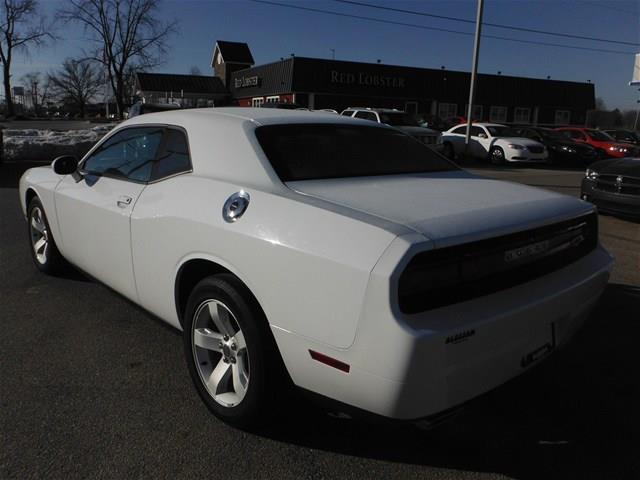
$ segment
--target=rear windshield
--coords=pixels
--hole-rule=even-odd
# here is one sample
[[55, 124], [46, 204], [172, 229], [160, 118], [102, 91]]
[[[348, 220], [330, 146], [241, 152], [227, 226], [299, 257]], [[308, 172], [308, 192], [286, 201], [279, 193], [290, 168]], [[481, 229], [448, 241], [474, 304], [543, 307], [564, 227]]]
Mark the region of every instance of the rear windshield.
[[256, 129], [256, 136], [268, 159], [282, 182], [303, 180], [437, 172], [458, 169], [455, 165], [403, 132], [383, 127], [334, 124], [292, 124], [284, 125], [263, 126]]

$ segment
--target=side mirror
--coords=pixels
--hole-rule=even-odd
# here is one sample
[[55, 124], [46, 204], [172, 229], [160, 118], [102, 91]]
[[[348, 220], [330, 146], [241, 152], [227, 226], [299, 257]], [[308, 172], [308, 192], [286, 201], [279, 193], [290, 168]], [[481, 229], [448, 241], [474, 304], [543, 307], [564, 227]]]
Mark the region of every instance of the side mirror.
[[483, 138], [484, 139], [488, 138], [486, 134], [484, 133], [479, 133], [478, 136], [479, 138]]
[[52, 165], [53, 170], [56, 174], [61, 175], [67, 175], [72, 174], [77, 171], [78, 165], [78, 160], [75, 156], [67, 155], [63, 155], [65, 156], [60, 156], [53, 160]]

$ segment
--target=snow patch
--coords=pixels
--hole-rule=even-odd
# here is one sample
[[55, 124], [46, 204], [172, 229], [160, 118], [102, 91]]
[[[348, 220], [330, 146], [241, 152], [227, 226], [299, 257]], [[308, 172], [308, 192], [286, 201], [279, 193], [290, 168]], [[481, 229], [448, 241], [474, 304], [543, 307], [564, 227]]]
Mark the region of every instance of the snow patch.
[[61, 155], [74, 155], [80, 158], [99, 140], [112, 129], [114, 125], [100, 125], [90, 129], [62, 131], [27, 129], [6, 129], [2, 131], [3, 137], [3, 155], [6, 160], [51, 160]]

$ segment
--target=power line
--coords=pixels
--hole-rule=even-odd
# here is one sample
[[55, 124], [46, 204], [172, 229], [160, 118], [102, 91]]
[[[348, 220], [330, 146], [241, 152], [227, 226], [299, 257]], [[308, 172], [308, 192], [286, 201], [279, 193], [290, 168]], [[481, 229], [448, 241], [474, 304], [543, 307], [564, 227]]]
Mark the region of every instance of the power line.
[[[600, 42], [617, 44], [621, 45], [638, 46], [638, 43], [615, 40], [593, 37], [569, 34], [565, 33], [553, 32], [516, 26], [483, 22], [483, 26], [487, 26], [515, 31], [548, 35], [552, 36]], [[457, 17], [453, 17], [397, 8], [378, 5], [352, 0], [332, 0], [338, 3], [355, 5], [382, 10], [441, 19], [471, 24], [475, 24], [474, 20], [465, 19]]]
[[[250, 0], [256, 3], [270, 5], [336, 16], [374, 22], [414, 28], [455, 34], [467, 36], [473, 36], [473, 33], [455, 30], [396, 21], [339, 12], [283, 3], [267, 0]], [[524, 40], [492, 35], [483, 35], [484, 38], [528, 44], [563, 48], [606, 53], [629, 55], [634, 55], [634, 52], [629, 52], [614, 50], [585, 47], [544, 42], [529, 40]]]

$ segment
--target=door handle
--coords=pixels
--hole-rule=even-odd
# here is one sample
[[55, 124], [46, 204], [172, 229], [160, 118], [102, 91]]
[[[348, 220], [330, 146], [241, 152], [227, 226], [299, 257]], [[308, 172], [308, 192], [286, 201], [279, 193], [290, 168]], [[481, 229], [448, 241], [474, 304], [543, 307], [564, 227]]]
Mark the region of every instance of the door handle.
[[130, 205], [132, 201], [132, 197], [126, 196], [120, 196], [117, 201], [117, 206], [121, 208], [125, 208], [129, 205]]

